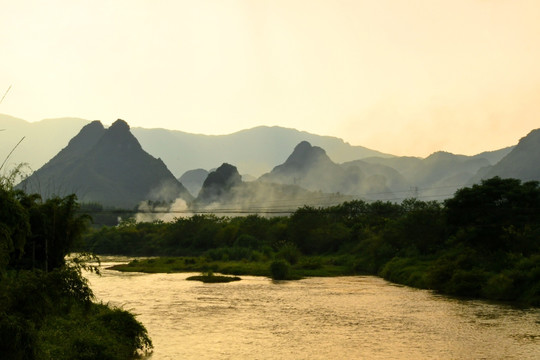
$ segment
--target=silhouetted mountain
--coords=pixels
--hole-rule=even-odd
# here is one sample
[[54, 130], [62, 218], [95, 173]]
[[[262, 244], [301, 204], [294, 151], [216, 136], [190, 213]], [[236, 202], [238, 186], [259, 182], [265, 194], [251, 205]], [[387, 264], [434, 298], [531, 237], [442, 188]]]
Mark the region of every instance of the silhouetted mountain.
[[219, 201], [220, 197], [230, 191], [232, 187], [236, 186], [242, 183], [241, 177], [236, 167], [227, 163], [223, 163], [218, 169], [209, 173], [196, 199], [197, 203], [209, 203]]
[[[189, 169], [208, 168], [225, 161], [236, 164], [240, 172], [258, 175], [268, 171], [278, 164], [275, 169], [261, 177], [262, 181], [298, 185], [308, 190], [329, 193], [337, 192], [370, 198], [395, 199], [413, 196], [428, 200], [438, 200], [452, 196], [456, 189], [495, 174], [502, 176], [514, 174], [522, 179], [536, 178], [534, 166], [521, 165], [538, 158], [533, 151], [520, 150], [502, 163], [502, 159], [513, 152], [514, 147], [485, 152], [472, 156], [455, 155], [450, 153], [437, 152], [424, 159], [412, 157], [394, 157], [358, 146], [352, 146], [337, 138], [315, 135], [292, 129], [262, 126], [227, 135], [213, 136], [192, 134], [162, 129], [144, 129], [136, 128], [131, 130], [146, 150], [154, 156], [161, 157], [174, 174], [180, 174]], [[58, 171], [70, 161], [70, 157], [78, 158], [74, 149], [84, 149], [84, 144], [70, 146], [69, 152], [59, 153], [61, 145], [67, 143], [87, 121], [80, 119], [50, 119], [33, 123], [0, 114], [0, 129], [7, 129], [1, 133], [0, 152], [7, 155], [23, 135], [27, 137], [16, 150], [4, 170], [22, 162], [29, 163], [32, 169], [41, 166], [56, 153], [62, 161], [55, 161], [45, 167], [51, 172]], [[46, 193], [74, 190], [66, 189], [56, 181], [37, 185]], [[193, 187], [189, 184], [192, 195], [197, 195], [203, 180], [194, 180]], [[289, 151], [302, 141], [306, 141], [294, 155]], [[96, 139], [89, 135], [81, 138], [90, 143]], [[94, 124], [96, 132], [105, 131], [100, 124]], [[491, 166], [500, 161], [501, 165]], [[530, 153], [531, 159], [525, 159]]]
[[225, 163], [209, 174], [203, 185], [198, 197], [192, 204], [194, 209], [210, 209], [214, 211], [238, 212], [249, 211], [260, 211], [274, 213], [293, 211], [299, 207], [306, 205], [315, 206], [324, 206], [335, 205], [353, 198], [347, 196], [309, 191], [299, 186], [284, 184], [267, 183], [258, 181], [243, 182], [235, 166]]
[[93, 122], [83, 128], [77, 136], [73, 138], [65, 148], [46, 164], [19, 185], [27, 191], [40, 193], [44, 197], [75, 193], [81, 202], [98, 202], [106, 206], [130, 208], [145, 200], [160, 201], [172, 201], [179, 197], [187, 201], [193, 200], [191, 196], [160, 159], [156, 159], [144, 151], [138, 141], [130, 132], [129, 124], [122, 120], [118, 120], [105, 130], [99, 121]]
[[206, 179], [209, 173], [206, 169], [195, 169], [194, 170], [190, 170], [186, 172], [178, 179], [187, 189], [195, 198], [200, 191], [204, 182]]
[[516, 178], [525, 181], [529, 181], [533, 180], [540, 181], [540, 128], [530, 132], [527, 136], [523, 137], [515, 147], [503, 158], [493, 166], [482, 169], [471, 182], [478, 182], [482, 179], [487, 179], [496, 176], [503, 178]]
[[372, 194], [378, 194], [383, 193], [388, 194], [392, 192], [386, 185], [386, 178], [381, 174], [371, 174], [367, 177], [358, 166], [341, 166], [333, 162], [322, 148], [316, 146], [312, 146], [307, 141], [303, 141], [296, 146], [291, 154], [283, 164], [277, 166], [270, 172], [259, 177], [260, 182], [297, 185], [311, 191], [321, 191], [325, 193], [339, 193], [370, 198]]
[[[315, 145], [324, 148], [333, 159], [339, 162], [350, 161], [370, 156], [391, 156], [359, 146], [353, 146], [338, 138], [313, 134], [288, 128], [261, 126], [226, 135], [207, 135], [193, 134], [175, 130], [132, 128], [131, 131], [146, 151], [155, 157], [161, 158], [167, 165], [173, 174], [178, 177], [188, 170], [199, 168], [209, 169], [225, 161], [236, 164], [241, 174], [250, 174], [258, 177], [286, 159], [291, 149], [302, 140], [306, 140]], [[10, 160], [11, 164], [28, 163], [33, 170], [42, 166], [63, 148], [61, 147], [78, 133], [82, 126], [89, 124], [88, 120], [71, 118], [49, 119], [31, 123], [23, 120], [0, 114], [0, 129], [4, 129], [0, 143], [0, 154], [7, 154], [23, 136], [27, 136]]]

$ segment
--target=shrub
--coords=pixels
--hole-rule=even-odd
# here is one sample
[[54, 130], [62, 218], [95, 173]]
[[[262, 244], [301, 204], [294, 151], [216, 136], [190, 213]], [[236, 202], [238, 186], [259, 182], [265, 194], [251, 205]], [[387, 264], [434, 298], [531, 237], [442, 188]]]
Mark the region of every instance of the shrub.
[[514, 298], [513, 293], [514, 287], [513, 280], [504, 274], [497, 274], [490, 277], [487, 282], [482, 289], [482, 294], [490, 299], [499, 300], [508, 300]]
[[272, 279], [277, 280], [285, 280], [289, 278], [290, 274], [290, 264], [283, 260], [277, 260], [273, 262], [272, 262], [270, 266], [270, 270]]
[[283, 259], [293, 265], [297, 263], [300, 257], [300, 251], [296, 245], [291, 243], [286, 243], [288, 244], [283, 245], [279, 251], [277, 255], [278, 257]]

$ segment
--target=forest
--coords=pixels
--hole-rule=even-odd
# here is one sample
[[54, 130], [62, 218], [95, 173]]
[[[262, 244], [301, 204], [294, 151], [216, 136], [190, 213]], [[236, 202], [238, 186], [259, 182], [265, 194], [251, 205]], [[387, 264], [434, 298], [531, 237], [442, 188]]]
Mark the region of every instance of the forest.
[[116, 226], [106, 226], [86, 232], [79, 250], [102, 254], [163, 257], [158, 259], [136, 260], [119, 269], [126, 271], [213, 271], [238, 275], [245, 274], [272, 276], [276, 279], [297, 279], [303, 276], [322, 276], [367, 274], [378, 275], [390, 281], [419, 288], [434, 290], [447, 295], [507, 301], [528, 306], [540, 306], [540, 183], [494, 177], [472, 186], [459, 189], [453, 197], [441, 202], [409, 199], [399, 203], [355, 200], [331, 207], [319, 208], [304, 206], [288, 216], [270, 217], [251, 215], [240, 217], [220, 217], [206, 214], [175, 218], [172, 222], [155, 221], [150, 223], [127, 220]]
[[75, 196], [55, 197], [45, 200], [38, 195], [30, 195], [13, 188], [13, 176], [0, 177], [0, 352], [2, 359], [130, 359], [140, 354], [151, 351], [152, 344], [145, 328], [132, 314], [120, 308], [114, 308], [102, 303], [96, 303], [92, 292], [82, 274], [82, 270], [99, 270], [90, 262], [96, 258], [88, 253], [68, 256], [88, 227], [90, 217], [79, 212], [79, 205]]

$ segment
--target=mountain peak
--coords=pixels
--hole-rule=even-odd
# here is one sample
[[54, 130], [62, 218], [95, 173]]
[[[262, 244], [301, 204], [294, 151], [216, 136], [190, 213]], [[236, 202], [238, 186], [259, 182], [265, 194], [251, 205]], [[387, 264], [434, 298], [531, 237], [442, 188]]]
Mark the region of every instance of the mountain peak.
[[210, 202], [215, 201], [222, 195], [228, 192], [233, 187], [242, 183], [241, 177], [236, 167], [227, 163], [223, 163], [218, 169], [210, 173], [204, 182], [198, 197], [197, 200], [204, 202]]
[[129, 131], [130, 129], [130, 127], [127, 122], [121, 119], [117, 119], [109, 128], [109, 130], [118, 131]]
[[295, 147], [292, 153], [288, 158], [285, 163], [295, 163], [305, 165], [311, 164], [322, 160], [326, 161], [330, 161], [324, 149], [316, 146], [312, 146], [308, 141], [302, 141]]
[[64, 160], [71, 158], [80, 156], [90, 150], [99, 140], [106, 131], [103, 125], [100, 121], [96, 120], [86, 125], [80, 130], [78, 134], [69, 141], [68, 146], [56, 155]]
[[146, 200], [170, 202], [179, 197], [191, 202], [192, 197], [160, 159], [156, 159], [143, 150], [137, 139], [132, 135], [128, 124], [122, 120], [116, 120], [106, 131], [98, 120], [87, 125], [69, 142], [68, 146], [42, 167], [21, 183], [21, 187], [30, 191], [41, 192], [44, 197], [63, 192], [74, 192], [82, 202], [98, 202], [105, 206], [130, 208]]

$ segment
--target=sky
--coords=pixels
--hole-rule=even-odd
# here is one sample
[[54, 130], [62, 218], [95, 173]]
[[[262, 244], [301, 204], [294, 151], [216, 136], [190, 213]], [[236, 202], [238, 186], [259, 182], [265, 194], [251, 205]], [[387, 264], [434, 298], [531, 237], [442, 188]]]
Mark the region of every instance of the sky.
[[339, 137], [349, 143], [397, 155], [426, 156], [438, 150], [470, 155], [515, 144], [530, 131], [540, 126], [540, 0], [229, 0], [48, 0], [44, 1], [0, 0], [0, 97], [11, 87], [0, 107], [0, 112], [32, 122], [48, 118], [75, 117], [111, 123], [118, 118], [124, 119], [133, 127], [164, 128], [204, 134], [226, 134], [261, 125], [289, 127], [318, 134]]

